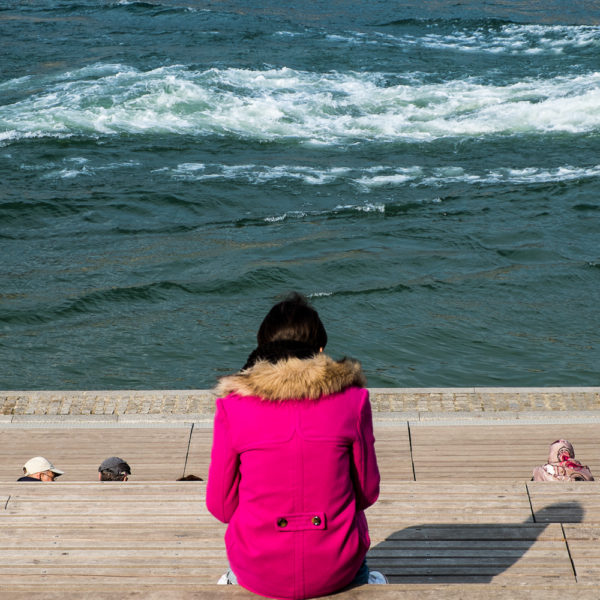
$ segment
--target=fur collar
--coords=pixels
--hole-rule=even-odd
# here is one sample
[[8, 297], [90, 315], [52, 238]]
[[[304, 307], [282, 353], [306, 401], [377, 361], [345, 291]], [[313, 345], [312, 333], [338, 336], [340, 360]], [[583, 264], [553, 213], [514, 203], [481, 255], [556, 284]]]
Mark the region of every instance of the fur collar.
[[265, 400], [278, 401], [293, 399], [317, 399], [324, 395], [338, 393], [351, 386], [366, 387], [366, 379], [358, 361], [346, 358], [337, 361], [321, 353], [311, 358], [305, 359], [291, 358], [279, 361], [275, 364], [265, 361], [260, 361], [250, 368], [235, 374], [221, 378], [216, 390], [220, 397], [233, 393], [242, 396], [258, 396]]

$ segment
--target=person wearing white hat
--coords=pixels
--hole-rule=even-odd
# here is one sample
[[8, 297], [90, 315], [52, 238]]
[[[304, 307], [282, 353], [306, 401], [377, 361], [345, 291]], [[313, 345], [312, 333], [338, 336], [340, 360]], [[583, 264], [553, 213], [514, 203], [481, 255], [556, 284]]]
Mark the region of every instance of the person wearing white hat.
[[53, 464], [44, 457], [39, 456], [30, 459], [24, 464], [23, 468], [24, 476], [18, 479], [17, 482], [30, 481], [38, 482], [37, 481], [47, 482], [54, 481], [55, 478], [63, 474], [65, 472], [56, 468], [55, 468]]

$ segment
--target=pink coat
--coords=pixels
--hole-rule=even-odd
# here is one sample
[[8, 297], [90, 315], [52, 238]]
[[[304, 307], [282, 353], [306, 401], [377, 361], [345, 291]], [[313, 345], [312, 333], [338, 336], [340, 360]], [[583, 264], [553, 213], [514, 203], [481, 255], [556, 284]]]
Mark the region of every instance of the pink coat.
[[379, 491], [379, 475], [375, 453], [371, 411], [367, 390], [357, 386], [365, 384], [358, 362], [346, 359], [338, 362], [320, 353], [316, 358], [302, 360], [293, 358], [275, 363], [259, 362], [250, 369], [222, 380], [220, 390], [228, 395], [218, 399], [214, 425], [214, 436], [206, 499], [208, 508], [213, 515], [229, 525], [225, 537], [228, 559], [240, 585], [258, 594], [281, 599], [301, 599], [328, 594], [341, 589], [352, 581], [365, 558], [370, 542], [364, 510], [376, 501]]

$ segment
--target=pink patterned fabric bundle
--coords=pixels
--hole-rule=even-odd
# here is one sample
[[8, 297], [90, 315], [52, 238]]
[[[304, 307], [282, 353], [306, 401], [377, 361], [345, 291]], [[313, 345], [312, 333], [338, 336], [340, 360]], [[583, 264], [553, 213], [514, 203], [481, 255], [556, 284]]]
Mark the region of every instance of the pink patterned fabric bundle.
[[575, 453], [572, 445], [568, 440], [561, 439], [551, 443], [550, 448], [548, 461], [545, 465], [536, 467], [533, 471], [533, 481], [593, 481], [594, 479], [589, 468], [575, 459]]

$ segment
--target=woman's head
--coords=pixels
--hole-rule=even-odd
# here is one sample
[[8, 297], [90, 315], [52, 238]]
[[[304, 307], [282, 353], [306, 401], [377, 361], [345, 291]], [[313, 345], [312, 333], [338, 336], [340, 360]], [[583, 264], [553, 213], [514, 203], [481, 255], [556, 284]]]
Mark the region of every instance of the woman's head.
[[556, 463], [561, 462], [570, 458], [575, 458], [575, 454], [573, 446], [568, 440], [560, 439], [550, 445], [548, 462], [552, 463]]
[[327, 343], [327, 334], [316, 310], [309, 305], [307, 301], [301, 294], [293, 292], [284, 300], [273, 306], [261, 324], [257, 335], [258, 347], [274, 342], [289, 341], [302, 343], [310, 347], [316, 352], [323, 349]]

